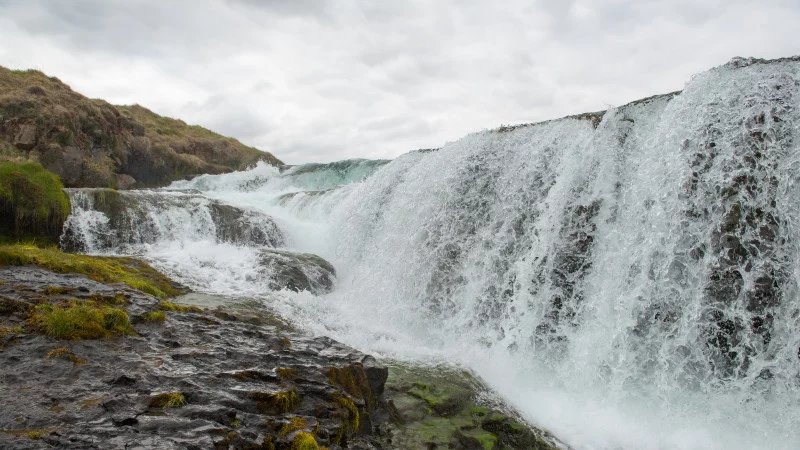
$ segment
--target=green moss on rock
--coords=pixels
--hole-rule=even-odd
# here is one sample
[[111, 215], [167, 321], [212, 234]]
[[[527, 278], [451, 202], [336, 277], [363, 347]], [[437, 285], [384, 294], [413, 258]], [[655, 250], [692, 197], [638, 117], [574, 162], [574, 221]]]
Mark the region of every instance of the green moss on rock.
[[95, 281], [106, 283], [123, 283], [149, 294], [163, 299], [185, 293], [186, 289], [171, 280], [145, 263], [134, 258], [120, 257], [103, 257], [65, 253], [55, 248], [41, 248], [31, 245], [15, 244], [17, 245], [0, 245], [0, 265], [9, 265], [16, 266], [31, 265], [59, 273], [74, 273], [83, 274]]
[[164, 409], [165, 408], [177, 408], [185, 406], [187, 403], [183, 394], [179, 392], [170, 392], [168, 393], [162, 393], [151, 396], [148, 402], [148, 406], [152, 408]]
[[498, 449], [521, 449], [552, 450], [559, 447], [547, 440], [551, 438], [546, 432], [527, 425], [514, 418], [515, 413], [503, 405], [479, 402], [478, 394], [488, 388], [469, 372], [446, 366], [429, 367], [397, 364], [390, 366], [384, 397], [389, 404], [392, 424], [392, 443], [399, 448], [463, 448], [493, 450]]
[[319, 446], [316, 440], [312, 434], [304, 432], [298, 432], [295, 436], [292, 442], [291, 450], [319, 450]]
[[250, 393], [250, 397], [256, 402], [256, 408], [263, 414], [285, 413], [295, 410], [300, 406], [302, 399], [294, 389], [286, 391], [274, 392], [254, 392]]
[[58, 176], [44, 169], [39, 163], [27, 162], [23, 163], [8, 162], [0, 164], [0, 225], [0, 237], [7, 241], [30, 239], [46, 243], [54, 243], [58, 241], [64, 222], [71, 212], [69, 197], [63, 190], [63, 186]]

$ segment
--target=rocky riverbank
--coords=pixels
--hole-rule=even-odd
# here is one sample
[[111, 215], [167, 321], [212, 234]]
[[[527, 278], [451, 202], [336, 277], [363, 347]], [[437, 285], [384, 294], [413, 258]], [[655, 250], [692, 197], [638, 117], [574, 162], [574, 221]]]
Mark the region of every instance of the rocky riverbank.
[[4, 448], [249, 448], [282, 449], [347, 448], [378, 449], [447, 448], [476, 449], [555, 448], [555, 440], [506, 414], [502, 407], [478, 404], [478, 394], [483, 387], [468, 374], [446, 369], [425, 369], [381, 364], [371, 357], [324, 337], [312, 337], [296, 330], [254, 302], [208, 308], [180, 306], [122, 283], [94, 281], [81, 274], [53, 272], [37, 266], [0, 266], [0, 379], [5, 387], [0, 394], [0, 445]]

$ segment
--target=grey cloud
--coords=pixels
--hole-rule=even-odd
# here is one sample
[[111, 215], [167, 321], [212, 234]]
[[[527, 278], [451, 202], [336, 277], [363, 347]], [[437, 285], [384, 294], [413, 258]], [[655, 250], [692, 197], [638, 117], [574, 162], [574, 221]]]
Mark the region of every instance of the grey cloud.
[[0, 64], [16, 67], [32, 64], [88, 95], [119, 103], [140, 103], [160, 113], [194, 122], [274, 153], [288, 162], [327, 161], [352, 157], [392, 157], [410, 149], [440, 146], [467, 133], [505, 123], [537, 121], [619, 104], [649, 95], [680, 89], [693, 73], [705, 70], [736, 55], [774, 57], [800, 52], [793, 37], [800, 22], [800, 7], [795, 0], [763, 0], [756, 9], [747, 0], [649, 0], [547, 1], [511, 0], [499, 3], [488, 0], [378, 2], [366, 0], [235, 0], [177, 1], [31, 0], [23, 2], [0, 0]]

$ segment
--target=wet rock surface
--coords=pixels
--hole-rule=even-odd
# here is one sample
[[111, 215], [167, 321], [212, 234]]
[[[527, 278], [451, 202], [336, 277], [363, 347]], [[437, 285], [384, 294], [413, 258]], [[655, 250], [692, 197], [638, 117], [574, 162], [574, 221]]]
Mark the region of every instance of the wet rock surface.
[[523, 422], [515, 412], [497, 400], [486, 386], [468, 372], [448, 366], [428, 367], [394, 363], [389, 363], [389, 374], [384, 393], [385, 411], [390, 416], [381, 424], [382, 435], [391, 448], [416, 449], [523, 449], [548, 450], [567, 447], [545, 431], [532, 428]]
[[[122, 285], [104, 285], [77, 275], [62, 275], [35, 268], [17, 267], [0, 269], [0, 318], [2, 322], [2, 409], [0, 413], [0, 448], [46, 448], [50, 447], [87, 448], [289, 448], [300, 433], [312, 433], [319, 444], [334, 448], [374, 448], [365, 441], [359, 444], [359, 435], [368, 435], [388, 370], [370, 357], [326, 338], [306, 337], [262, 311], [237, 312], [233, 309], [168, 311], [164, 322], [143, 320], [160, 305], [158, 300]], [[103, 340], [63, 341], [29, 332], [25, 321], [26, 313], [35, 305], [65, 297], [88, 300], [122, 295], [127, 299], [126, 307], [137, 334]]]
[[[213, 307], [180, 306], [154, 298], [123, 284], [103, 284], [75, 274], [59, 274], [33, 267], [0, 267], [0, 402], [0, 448], [64, 448], [244, 448], [283, 449], [306, 448], [403, 449], [555, 449], [555, 439], [523, 423], [499, 403], [485, 400], [480, 393], [489, 391], [465, 371], [391, 364], [391, 377], [386, 364], [325, 337], [309, 337], [274, 316], [258, 302], [229, 303], [231, 299], [197, 294], [178, 297], [179, 302]], [[105, 302], [126, 309], [135, 331], [130, 334], [99, 340], [63, 341], [37, 333], [29, 318], [38, 305], [66, 302]]]
[[260, 263], [269, 278], [269, 285], [272, 290], [288, 289], [297, 292], [306, 290], [316, 295], [330, 292], [333, 287], [336, 274], [334, 267], [326, 260], [316, 255], [308, 253], [300, 253], [283, 250], [270, 250], [260, 251]]

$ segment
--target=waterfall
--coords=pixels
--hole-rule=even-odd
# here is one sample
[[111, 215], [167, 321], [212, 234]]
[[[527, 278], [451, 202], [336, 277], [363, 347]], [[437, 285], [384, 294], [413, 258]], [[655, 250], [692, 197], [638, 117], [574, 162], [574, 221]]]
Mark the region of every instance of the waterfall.
[[[338, 272], [334, 290], [325, 296], [266, 294], [263, 298], [310, 330], [332, 336], [365, 351], [399, 358], [449, 360], [471, 367], [532, 420], [579, 448], [792, 448], [800, 439], [800, 301], [798, 294], [800, 226], [800, 58], [772, 61], [739, 59], [694, 77], [680, 93], [657, 96], [599, 113], [475, 133], [434, 151], [414, 151], [391, 161], [300, 166], [282, 171], [262, 165], [248, 172], [202, 177], [173, 185], [172, 189], [195, 189], [207, 198], [274, 217], [286, 239], [273, 245], [316, 253], [331, 262]], [[258, 279], [236, 276], [237, 283], [216, 290], [233, 295], [257, 292]], [[151, 252], [145, 254], [178, 276], [191, 268], [170, 263], [173, 256]], [[226, 273], [250, 270], [239, 259]]]

